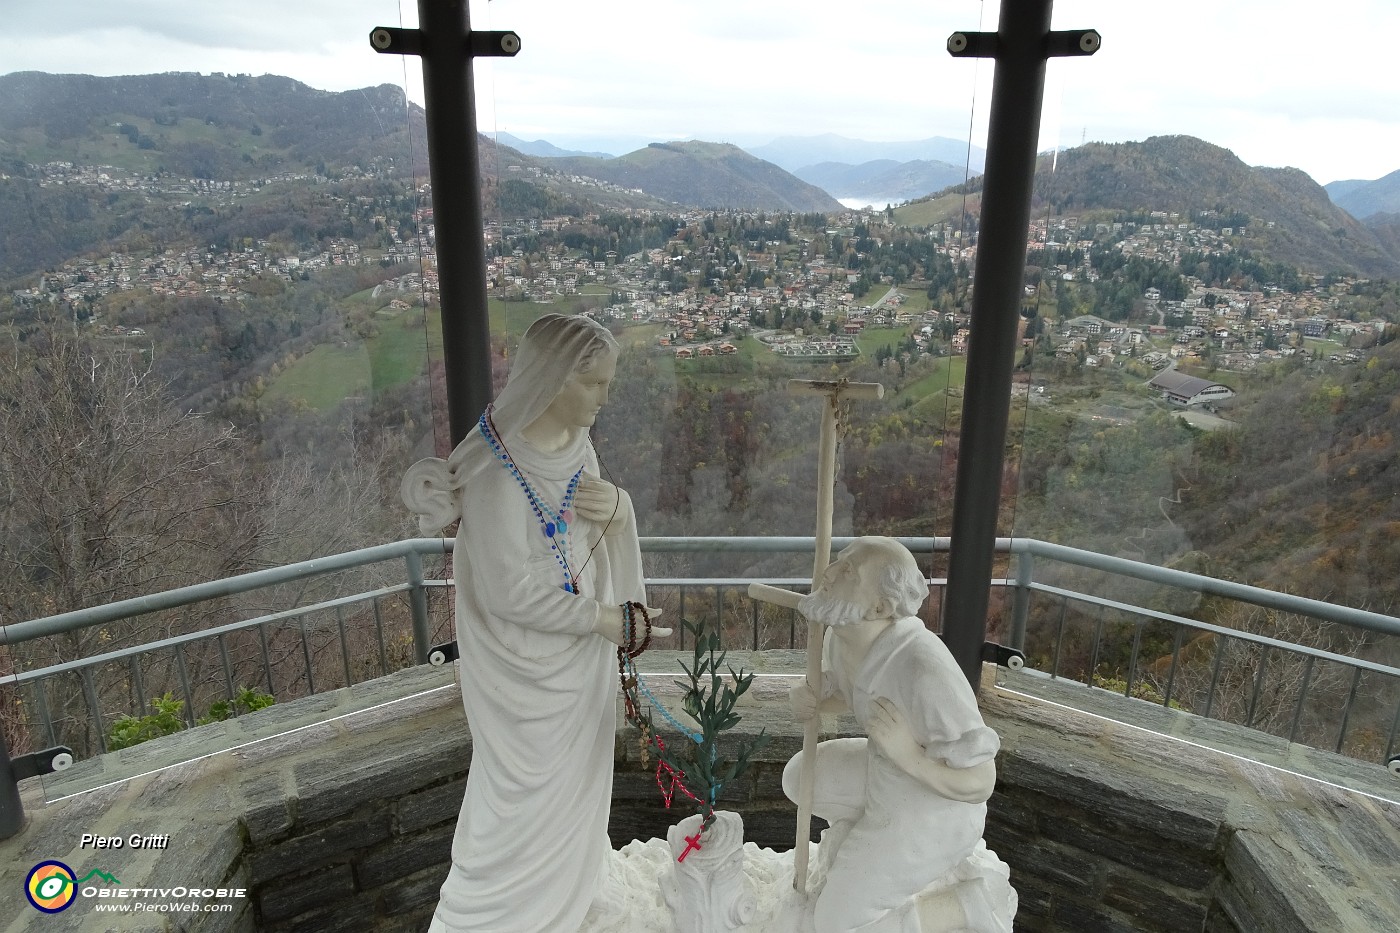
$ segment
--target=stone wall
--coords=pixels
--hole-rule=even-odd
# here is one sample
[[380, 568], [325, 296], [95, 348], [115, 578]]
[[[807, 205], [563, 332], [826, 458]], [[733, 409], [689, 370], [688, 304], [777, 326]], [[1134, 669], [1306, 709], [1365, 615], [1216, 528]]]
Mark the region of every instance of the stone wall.
[[[331, 763], [321, 757], [280, 770], [280, 781], [268, 780], [261, 801], [245, 816], [248, 873], [259, 931], [425, 930], [447, 871], [451, 841], [464, 790], [471, 743], [454, 689], [425, 709], [393, 713], [387, 721], [371, 725], [367, 718], [345, 740], [364, 752], [337, 749]], [[723, 793], [722, 805], [744, 813], [746, 839], [771, 848], [791, 848], [795, 811], [781, 793], [781, 768], [800, 747], [801, 738], [779, 733], [743, 780]], [[619, 730], [610, 835], [617, 848], [636, 838], [664, 837], [667, 828], [690, 812], [677, 801], [674, 811], [663, 808], [654, 773], [641, 767], [634, 731]], [[770, 718], [762, 706], [750, 706], [749, 724]], [[269, 765], [283, 753], [278, 751], [268, 757]], [[396, 722], [412, 728], [395, 729]]]
[[[1349, 794], [1225, 755], [1181, 746], [1157, 735], [1054, 705], [1019, 699], [990, 690], [985, 705], [989, 722], [1004, 736], [997, 792], [990, 804], [986, 842], [1010, 865], [1021, 900], [1018, 931], [1230, 931], [1347, 930], [1354, 916], [1384, 914], [1398, 905], [1382, 890], [1336, 897], [1308, 894], [1318, 887], [1310, 876], [1338, 863], [1365, 872], [1355, 853], [1341, 854], [1345, 839], [1332, 838], [1337, 827], [1373, 824], [1376, 833], [1362, 833], [1394, 872], [1400, 850], [1383, 826], [1397, 809], [1371, 808], [1364, 796], [1342, 805]], [[422, 783], [397, 796], [398, 782], [371, 785], [380, 796], [352, 812], [336, 805], [328, 816], [292, 827], [288, 839], [252, 851], [252, 881], [258, 889], [259, 914], [269, 929], [295, 929], [309, 922], [321, 929], [362, 929], [365, 916], [379, 916], [384, 929], [422, 929], [444, 873], [465, 774], [454, 769], [419, 768]], [[727, 789], [722, 804], [744, 815], [746, 840], [779, 850], [790, 848], [795, 812], [780, 790], [781, 768], [801, 744], [782, 716], [783, 682], [766, 690], [760, 686], [744, 722], [746, 736], [766, 728], [773, 740], [739, 786]], [[616, 847], [634, 838], [662, 837], [680, 815], [660, 808], [655, 776], [640, 764], [634, 733], [619, 734], [611, 834]], [[291, 866], [313, 853], [321, 860], [319, 892], [309, 896]], [[1241, 801], [1240, 786], [1267, 789], [1276, 809]], [[1328, 809], [1361, 808], [1360, 820], [1332, 820], [1309, 803]], [[466, 744], [455, 744], [445, 759], [459, 765], [468, 755]], [[852, 732], [853, 722], [836, 721], [832, 732]], [[351, 800], [359, 794], [336, 790], [335, 799]]]
[[[983, 691], [986, 717], [1002, 736], [998, 790], [991, 803], [986, 841], [1010, 866], [1021, 900], [1017, 930], [1204, 931], [1211, 933], [1290, 933], [1400, 929], [1400, 787], [1385, 768], [1298, 746], [1258, 733], [1099, 691], [1076, 685], [1049, 690], [1020, 676], [1004, 677], [1011, 689]], [[1233, 746], [1279, 762], [1271, 765], [1220, 749]], [[1096, 708], [1113, 718], [1068, 706], [1055, 699]], [[1170, 737], [1172, 732], [1191, 736], [1216, 747]]]
[[275, 767], [276, 753], [268, 760], [267, 779], [243, 820], [247, 844], [244, 851], [259, 931], [424, 931], [446, 871], [455, 819], [464, 791], [470, 744], [455, 687], [356, 716], [354, 725], [328, 751], [287, 766]]
[[[1400, 807], [1391, 802], [1295, 775], [1008, 690], [983, 688], [984, 714], [1003, 739], [997, 794], [991, 800], [986, 842], [1010, 865], [1021, 902], [1017, 931], [1209, 931], [1215, 933], [1376, 930], [1400, 926]], [[402, 699], [320, 725], [44, 807], [26, 781], [31, 826], [1, 847], [0, 887], [13, 892], [38, 858], [65, 858], [76, 867], [92, 860], [62, 841], [78, 832], [170, 831], [172, 848], [160, 858], [125, 862], [126, 874], [148, 885], [189, 875], [247, 886], [250, 896], [229, 914], [150, 919], [121, 929], [387, 931], [425, 929], [443, 879], [470, 751], [459, 699], [444, 670], [420, 669], [384, 679]], [[775, 740], [740, 787], [727, 791], [723, 804], [744, 814], [747, 839], [772, 848], [790, 848], [794, 813], [779, 789], [781, 766], [801, 743], [784, 714], [787, 680], [759, 680], [744, 708], [746, 729], [767, 728]], [[639, 769], [633, 735], [619, 733], [612, 830], [615, 844], [659, 835], [684, 813], [663, 810], [652, 774]], [[51, 917], [27, 909], [12, 911], [0, 930], [107, 929], [100, 916], [75, 910]], [[756, 663], [758, 668], [780, 666], [781, 657]], [[851, 723], [836, 720], [829, 730], [845, 732]], [[1394, 780], [1377, 765], [1377, 779]]]

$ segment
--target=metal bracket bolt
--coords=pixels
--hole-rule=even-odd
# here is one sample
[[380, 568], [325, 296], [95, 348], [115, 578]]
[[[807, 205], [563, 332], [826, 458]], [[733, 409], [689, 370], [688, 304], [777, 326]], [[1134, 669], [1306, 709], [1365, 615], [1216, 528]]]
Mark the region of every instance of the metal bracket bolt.
[[[1095, 29], [1050, 32], [1045, 38], [1045, 57], [1087, 56], [1096, 53], [1102, 45], [1102, 37]], [[976, 58], [996, 58], [999, 50], [999, 34], [990, 32], [954, 32], [947, 41], [947, 50], [953, 57]]]
[[1023, 652], [1017, 649], [1007, 647], [990, 642], [984, 642], [982, 650], [982, 661], [1004, 667], [1014, 671], [1021, 670], [1025, 664], [1025, 657]]
[[13, 776], [16, 781], [28, 778], [67, 770], [74, 762], [72, 750], [66, 746], [57, 746], [12, 759], [10, 764]]
[[441, 666], [459, 660], [460, 654], [457, 641], [452, 641], [431, 647], [428, 657], [429, 664], [433, 666]]
[[[377, 27], [369, 33], [370, 44], [379, 53], [421, 56], [424, 50], [421, 30], [390, 27]], [[472, 57], [513, 57], [520, 51], [522, 42], [518, 34], [512, 31], [472, 31], [467, 38], [467, 52]]]

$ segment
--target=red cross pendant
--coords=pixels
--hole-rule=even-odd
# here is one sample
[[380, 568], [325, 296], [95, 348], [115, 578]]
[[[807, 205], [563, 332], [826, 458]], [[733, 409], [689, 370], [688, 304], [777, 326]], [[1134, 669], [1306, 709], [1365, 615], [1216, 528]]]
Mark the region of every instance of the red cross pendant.
[[683, 862], [687, 856], [692, 851], [696, 851], [702, 848], [700, 842], [701, 833], [698, 831], [695, 835], [685, 837], [687, 845], [685, 849], [678, 858], [678, 862]]

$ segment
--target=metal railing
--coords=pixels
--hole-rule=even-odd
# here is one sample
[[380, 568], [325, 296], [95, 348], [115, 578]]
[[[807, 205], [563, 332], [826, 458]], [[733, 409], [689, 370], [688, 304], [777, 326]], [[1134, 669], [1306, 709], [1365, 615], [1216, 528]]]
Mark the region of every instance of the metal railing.
[[[159, 628], [180, 628], [176, 611], [218, 604], [257, 593], [280, 608], [260, 612], [227, 605], [213, 616], [247, 616], [171, 634], [0, 676], [0, 688], [15, 688], [33, 712], [30, 727], [38, 741], [74, 743], [74, 723], [61, 735], [49, 686], [65, 679], [79, 690], [87, 721], [75, 747], [88, 754], [107, 752], [111, 726], [119, 717], [141, 717], [162, 694], [173, 695], [186, 726], [196, 725], [199, 708], [235, 703], [241, 689], [254, 687], [279, 700], [322, 692], [427, 661], [430, 639], [429, 593], [451, 585], [447, 579], [426, 579], [423, 566], [424, 556], [450, 554], [451, 542], [438, 539], [413, 539], [301, 562], [0, 627], [0, 646], [16, 646], [97, 629], [99, 633], [139, 618], [162, 619]], [[339, 590], [334, 576], [401, 560], [400, 582], [362, 588], [349, 594], [303, 601], [313, 582]], [[126, 699], [114, 710], [113, 692]]]
[[[1056, 677], [1065, 676], [1066, 639], [1073, 611], [1093, 634], [1087, 640], [1088, 661], [1071, 666], [1069, 677], [1092, 686], [1109, 685], [1123, 694], [1225, 720], [1356, 757], [1393, 760], [1400, 726], [1400, 668], [1384, 661], [1400, 656], [1400, 619], [1388, 615], [1030, 539], [1006, 541], [1015, 563], [1011, 642], [1028, 653], [1028, 665]], [[1157, 589], [1156, 602], [1169, 604], [1185, 593], [1193, 597], [1195, 614], [1218, 617], [1215, 622], [1160, 608], [1106, 596], [1037, 579], [1047, 563], [1114, 577]], [[1365, 706], [1372, 725], [1365, 736], [1350, 735], [1358, 706]], [[1109, 650], [1114, 628], [1124, 645], [1116, 653]], [[1151, 641], [1158, 646], [1155, 661], [1143, 659]], [[1335, 741], [1324, 741], [1324, 734], [1335, 724]], [[1110, 670], [1099, 673], [1111, 656]], [[1037, 646], [1036, 607], [1040, 626]]]
[[[993, 627], [1040, 672], [1246, 725], [1363, 758], [1392, 758], [1400, 725], [1400, 669], [1384, 662], [1395, 655], [1399, 618], [1040, 541], [1001, 538], [996, 548], [1009, 562], [1008, 576], [991, 582], [1004, 598]], [[114, 720], [144, 714], [153, 695], [168, 691], [182, 699], [185, 725], [194, 725], [200, 698], [230, 701], [249, 682], [281, 700], [342, 686], [426, 661], [434, 634], [447, 632], [446, 599], [431, 613], [429, 594], [452, 585], [445, 562], [435, 579], [424, 575], [423, 558], [451, 554], [451, 539], [412, 539], [2, 627], [0, 644], [14, 650], [29, 643], [308, 581], [324, 581], [336, 573], [402, 562], [398, 581], [261, 612], [225, 608], [240, 618], [0, 676], [0, 687], [29, 695], [35, 741], [68, 741], [48, 700], [64, 677], [87, 720], [88, 754], [103, 753]], [[788, 573], [765, 572], [813, 553], [813, 539], [802, 537], [654, 537], [641, 540], [647, 560], [715, 564], [738, 560], [744, 569], [701, 576], [649, 574], [650, 599], [676, 617], [721, 626], [734, 648], [803, 647], [804, 628], [790, 610], [758, 605], [744, 591], [753, 580], [800, 589], [810, 581]], [[948, 538], [901, 538], [921, 559], [948, 551]], [[931, 576], [930, 617], [940, 615], [944, 579]], [[386, 651], [386, 631], [395, 632], [408, 650]], [[1319, 738], [1323, 727], [1336, 729], [1335, 740]], [[677, 625], [676, 646], [684, 648], [684, 631]], [[852, 539], [836, 538], [836, 550]]]

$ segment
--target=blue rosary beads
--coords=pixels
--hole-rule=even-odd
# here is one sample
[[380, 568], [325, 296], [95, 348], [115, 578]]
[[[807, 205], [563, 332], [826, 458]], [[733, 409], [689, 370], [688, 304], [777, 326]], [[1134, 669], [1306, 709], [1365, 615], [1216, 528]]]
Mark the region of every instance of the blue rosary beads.
[[568, 563], [568, 552], [572, 542], [570, 530], [574, 518], [572, 505], [583, 471], [583, 465], [576, 471], [569, 481], [558, 511], [551, 508], [520, 471], [494, 429], [489, 408], [479, 418], [479, 431], [494, 454], [516, 481], [525, 494], [545, 537], [549, 539], [551, 552], [564, 574], [563, 588], [570, 593], [578, 593], [577, 583]]

